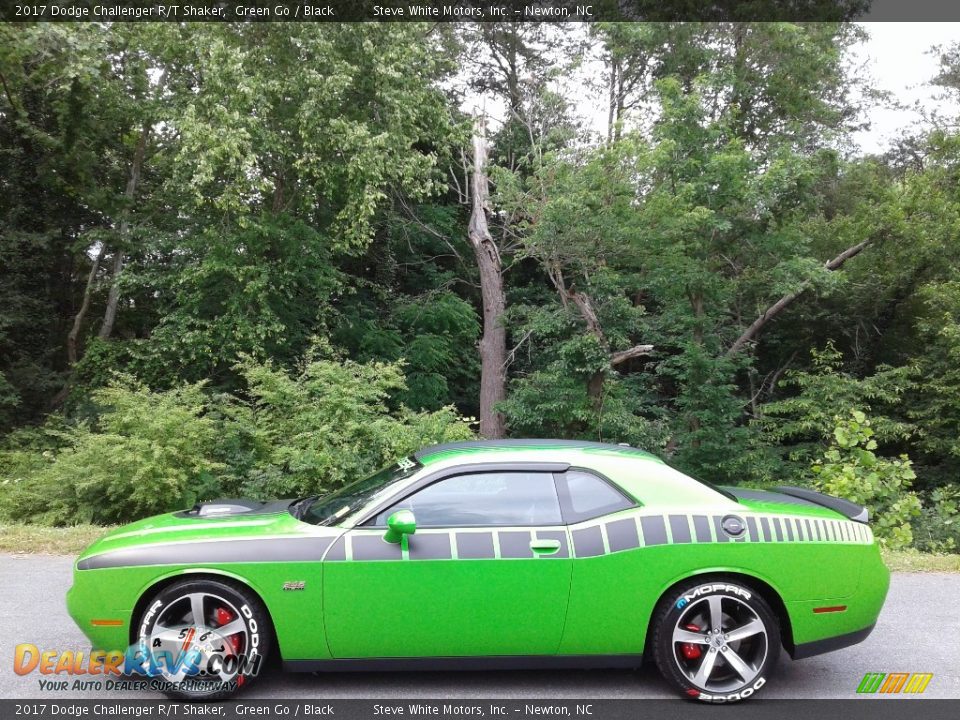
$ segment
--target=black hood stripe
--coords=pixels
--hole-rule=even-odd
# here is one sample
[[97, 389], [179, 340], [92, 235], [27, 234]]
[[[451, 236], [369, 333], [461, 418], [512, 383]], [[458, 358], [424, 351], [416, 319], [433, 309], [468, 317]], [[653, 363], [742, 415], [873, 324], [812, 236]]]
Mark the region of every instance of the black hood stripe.
[[77, 563], [77, 570], [162, 565], [190, 565], [210, 563], [275, 562], [298, 562], [319, 561], [333, 540], [329, 537], [304, 537], [300, 538], [270, 538], [173, 543], [146, 545], [106, 552], [83, 559]]

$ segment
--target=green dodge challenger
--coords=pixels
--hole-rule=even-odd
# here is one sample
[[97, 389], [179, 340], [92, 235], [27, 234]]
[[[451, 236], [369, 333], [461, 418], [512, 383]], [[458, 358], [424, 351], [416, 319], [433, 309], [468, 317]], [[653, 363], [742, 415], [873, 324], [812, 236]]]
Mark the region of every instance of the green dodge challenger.
[[796, 660], [861, 642], [874, 628], [890, 580], [862, 506], [805, 489], [784, 487], [773, 492], [714, 487], [676, 471], [654, 456], [626, 446], [574, 441], [514, 440], [458, 443], [431, 447], [327, 496], [264, 503], [223, 499], [129, 524], [98, 540], [78, 558], [67, 600], [70, 614], [98, 650], [123, 649], [126, 668], [166, 683], [159, 688], [180, 698], [221, 698], [252, 680], [269, 654], [278, 657], [286, 669], [303, 671], [442, 668], [635, 667], [651, 656], [668, 682], [685, 696], [715, 703], [750, 698], [767, 683], [782, 647]]

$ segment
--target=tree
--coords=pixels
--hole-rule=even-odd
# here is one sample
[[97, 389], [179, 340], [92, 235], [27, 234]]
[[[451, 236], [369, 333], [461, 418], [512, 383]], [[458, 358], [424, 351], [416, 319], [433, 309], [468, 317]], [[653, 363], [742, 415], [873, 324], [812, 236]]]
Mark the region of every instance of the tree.
[[472, 206], [468, 236], [473, 249], [479, 271], [483, 306], [483, 334], [480, 341], [481, 374], [480, 389], [480, 434], [488, 438], [502, 438], [505, 433], [503, 418], [496, 405], [506, 398], [506, 329], [503, 324], [505, 308], [501, 258], [488, 226], [489, 199], [485, 121], [479, 119], [473, 140], [473, 164], [471, 172]]

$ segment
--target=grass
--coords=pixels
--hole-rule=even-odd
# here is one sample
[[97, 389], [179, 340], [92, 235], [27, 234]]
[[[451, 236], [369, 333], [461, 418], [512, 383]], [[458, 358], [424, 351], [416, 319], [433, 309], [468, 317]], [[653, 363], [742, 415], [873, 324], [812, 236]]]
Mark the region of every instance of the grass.
[[0, 528], [0, 552], [47, 554], [62, 554], [66, 555], [77, 554], [87, 546], [113, 528], [93, 525], [80, 525], [61, 528], [15, 523], [1, 523]]
[[[0, 525], [0, 552], [13, 553], [58, 554], [70, 555], [78, 553], [112, 528], [92, 525], [81, 525], [63, 528], [15, 523]], [[911, 550], [891, 551], [883, 550], [883, 559], [890, 570], [897, 572], [945, 572], [960, 573], [960, 554], [934, 555]]]
[[892, 551], [885, 550], [881, 553], [887, 566], [891, 571], [900, 572], [960, 572], [960, 554], [938, 555], [923, 553], [914, 550]]

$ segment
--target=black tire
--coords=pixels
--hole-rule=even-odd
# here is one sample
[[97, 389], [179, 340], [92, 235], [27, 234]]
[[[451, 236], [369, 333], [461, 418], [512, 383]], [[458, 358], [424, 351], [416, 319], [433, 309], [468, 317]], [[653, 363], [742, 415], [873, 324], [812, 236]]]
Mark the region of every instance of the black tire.
[[[271, 645], [271, 626], [268, 614], [259, 599], [241, 585], [227, 580], [184, 579], [165, 587], [149, 599], [136, 625], [135, 643], [145, 659], [153, 648], [159, 648], [150, 672], [152, 686], [174, 699], [197, 701], [221, 700], [248, 686], [264, 668]], [[192, 662], [200, 671], [197, 675], [183, 669]], [[193, 614], [198, 608], [203, 620], [198, 624]]]
[[[689, 580], [677, 586], [663, 597], [653, 614], [651, 642], [654, 658], [663, 678], [687, 698], [716, 703], [736, 702], [753, 696], [764, 687], [778, 659], [781, 644], [779, 623], [776, 616], [761, 595], [738, 579], [712, 577]], [[716, 624], [719, 607], [720, 627], [709, 627]]]

